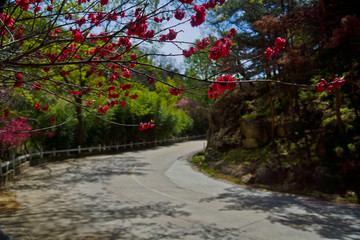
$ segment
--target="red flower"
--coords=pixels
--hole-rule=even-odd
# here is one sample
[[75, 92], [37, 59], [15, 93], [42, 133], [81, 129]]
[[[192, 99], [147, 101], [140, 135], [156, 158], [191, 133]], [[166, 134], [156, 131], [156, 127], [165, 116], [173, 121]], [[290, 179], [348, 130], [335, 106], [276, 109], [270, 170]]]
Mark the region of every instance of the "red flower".
[[38, 83], [34, 83], [34, 91], [40, 91], [40, 90], [42, 86], [42, 84]]
[[184, 87], [182, 87], [179, 89], [180, 88], [171, 87], [170, 91], [169, 89], [170, 94], [174, 95], [175, 96], [181, 95], [183, 93], [182, 89], [183, 91]]
[[228, 39], [230, 38], [222, 38], [216, 41], [215, 40], [214, 46], [210, 49], [209, 54], [209, 58], [213, 60], [218, 60], [221, 58], [228, 56], [228, 55], [230, 51], [230, 47], [232, 44], [232, 42]]
[[338, 79], [340, 78], [335, 78], [332, 83], [334, 86], [334, 87], [338, 88], [342, 88], [340, 87], [344, 86], [345, 82], [345, 79], [344, 78]]
[[168, 40], [174, 40], [176, 38], [177, 34], [178, 33], [173, 30], [173, 29], [169, 29], [168, 38]]
[[37, 6], [39, 7], [35, 7], [34, 9], [34, 13], [36, 13], [40, 11], [41, 9], [41, 7]]
[[[69, 14], [64, 17], [66, 21], [67, 20], [72, 20], [72, 14]], [[80, 4], [79, 3], [79, 5], [80, 5]]]
[[53, 11], [53, 7], [52, 6], [48, 6], [47, 9], [47, 11]]
[[80, 30], [76, 29], [74, 30], [72, 30], [73, 35], [74, 37], [74, 41], [77, 42], [81, 43], [85, 41], [85, 39]]
[[134, 15], [136, 16], [134, 17], [138, 17], [140, 13], [142, 10], [142, 8], [137, 8], [135, 11]]
[[122, 107], [125, 107], [126, 106], [126, 102], [125, 101], [121, 101], [123, 102], [119, 105]]
[[7, 108], [6, 107], [3, 111], [4, 113], [4, 117], [8, 117], [10, 114], [10, 110]]
[[154, 75], [152, 74], [149, 79], [148, 78], [149, 84], [150, 86], [154, 84], [155, 82]]
[[133, 98], [134, 100], [138, 98], [138, 96], [139, 95], [135, 94], [130, 96], [132, 100]]
[[279, 36], [277, 39], [276, 37], [275, 46], [274, 48], [280, 49], [280, 50], [284, 48], [286, 43], [286, 40], [285, 39], [281, 39]]
[[182, 3], [187, 4], [192, 4], [193, 0], [178, 0]]
[[94, 104], [90, 101], [87, 101], [86, 103], [87, 105], [91, 105]]
[[61, 73], [60, 71], [61, 76], [65, 77], [70, 75], [70, 71], [61, 70]]
[[114, 91], [116, 90], [116, 85], [113, 85], [109, 87], [108, 91], [111, 91], [109, 92]]
[[102, 7], [105, 5], [107, 5], [109, 1], [107, 0], [100, 0], [101, 6]]
[[80, 91], [71, 90], [69, 93], [76, 96], [77, 95], [82, 95], [82, 92]]
[[50, 119], [50, 121], [53, 125], [56, 121], [56, 120], [54, 116], [53, 115]]
[[132, 85], [131, 84], [127, 84], [123, 85], [125, 84], [120, 84], [120, 86], [122, 89], [122, 91], [127, 91], [125, 90], [131, 89]]
[[266, 59], [270, 59], [273, 53], [273, 50], [271, 48], [267, 48], [267, 49], [265, 53], [265, 57]]
[[203, 39], [197, 43], [197, 47], [199, 50], [203, 50], [204, 49], [210, 45], [210, 40], [209, 38], [205, 38]]
[[37, 103], [34, 107], [35, 110], [39, 110], [41, 108], [41, 104], [39, 103]]
[[206, 8], [203, 6], [194, 5], [193, 8], [196, 12], [196, 13], [195, 17], [194, 15], [191, 16], [191, 20], [190, 23], [192, 27], [196, 27], [201, 25], [204, 21], [205, 23], [206, 12]]
[[342, 78], [339, 80], [338, 78], [334, 78], [333, 83], [332, 81], [329, 85], [329, 92], [331, 92], [334, 87], [339, 89], [340, 88], [343, 86], [344, 86], [345, 82], [345, 80], [346, 79]]
[[180, 11], [180, 10], [181, 9], [177, 8], [174, 16], [176, 19], [181, 21], [185, 16], [185, 12]]
[[16, 73], [15, 75], [16, 81], [13, 87], [15, 88], [20, 87], [23, 85], [23, 78], [21, 74], [20, 73]]
[[49, 72], [51, 69], [51, 67], [46, 67], [48, 68], [43, 68], [44, 73], [45, 72]]
[[183, 54], [186, 58], [190, 58], [191, 56], [192, 55], [196, 53], [196, 51], [194, 47], [190, 47], [190, 49], [188, 50], [183, 50]]
[[49, 108], [47, 104], [46, 106], [42, 107], [42, 111], [48, 111], [48, 107]]
[[237, 84], [231, 75], [227, 75], [218, 78], [216, 83], [213, 83], [209, 88], [208, 93], [208, 97], [211, 99], [217, 98], [227, 90], [233, 90], [236, 88]]
[[21, 74], [20, 73], [16, 73], [15, 76], [18, 81], [23, 81], [23, 78]]
[[87, 22], [86, 21], [86, 20], [83, 16], [83, 18], [75, 20], [75, 21], [78, 25], [80, 27]]
[[140, 122], [139, 127], [140, 131], [146, 130], [147, 129], [152, 128], [156, 125], [155, 124], [148, 122], [150, 123], [144, 123]]
[[109, 107], [107, 104], [105, 107], [99, 106], [98, 108], [98, 112], [104, 114], [106, 114], [107, 110], [108, 112]]
[[126, 78], [130, 78], [132, 73], [133, 72], [130, 72], [127, 68], [123, 68], [122, 70], [123, 72], [122, 76]]
[[16, 5], [18, 5], [22, 8], [23, 8], [24, 11], [28, 11], [30, 5], [30, 1], [28, 0], [16, 0]]
[[237, 29], [233, 28], [229, 31], [231, 32], [227, 34], [227, 37], [230, 38], [234, 37], [236, 34], [236, 30]]
[[325, 79], [321, 79], [319, 83], [316, 84], [315, 91], [317, 92], [321, 92], [325, 91], [328, 87], [328, 84], [326, 80]]

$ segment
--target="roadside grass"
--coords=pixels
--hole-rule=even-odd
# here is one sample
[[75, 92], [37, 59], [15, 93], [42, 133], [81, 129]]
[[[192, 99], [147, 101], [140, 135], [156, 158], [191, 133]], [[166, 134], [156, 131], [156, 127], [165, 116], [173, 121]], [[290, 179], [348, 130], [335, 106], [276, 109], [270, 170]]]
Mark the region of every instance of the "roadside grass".
[[[193, 165], [197, 167], [201, 171], [215, 178], [222, 179], [247, 187], [265, 190], [300, 195], [312, 197], [323, 200], [339, 202], [344, 203], [357, 204], [358, 200], [354, 192], [350, 192], [350, 191], [343, 195], [335, 194], [328, 194], [317, 191], [307, 189], [294, 191], [285, 191], [277, 185], [272, 185], [256, 184], [248, 185], [244, 183], [240, 179], [230, 175], [224, 174], [217, 170], [209, 166], [209, 164], [205, 161], [205, 157], [204, 152], [200, 152], [193, 155], [193, 156], [191, 161]], [[202, 164], [200, 169], [200, 161]]]

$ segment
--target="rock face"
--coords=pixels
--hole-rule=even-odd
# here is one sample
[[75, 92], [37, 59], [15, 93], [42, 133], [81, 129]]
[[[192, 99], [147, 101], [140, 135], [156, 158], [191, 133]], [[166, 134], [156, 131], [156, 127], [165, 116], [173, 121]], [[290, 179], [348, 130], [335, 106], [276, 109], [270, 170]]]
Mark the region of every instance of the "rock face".
[[[311, 189], [327, 193], [342, 193], [348, 190], [354, 191], [360, 200], [360, 185], [358, 184], [360, 177], [359, 151], [360, 141], [357, 133], [353, 132], [353, 144], [349, 144], [351, 137], [341, 134], [333, 120], [325, 125], [324, 120], [329, 118], [322, 108], [315, 107], [318, 102], [316, 97], [303, 97], [298, 91], [293, 100], [293, 107], [290, 107], [289, 95], [292, 91], [287, 91], [279, 85], [273, 86], [271, 92], [267, 84], [254, 86], [240, 86], [240, 89], [225, 93], [221, 98], [217, 99], [212, 111], [209, 122], [209, 129], [207, 133], [207, 148], [205, 154], [205, 160], [209, 166], [220, 172], [233, 176], [245, 184], [272, 185], [281, 185], [279, 189], [290, 190], [298, 190]], [[349, 119], [348, 124], [353, 124]], [[272, 110], [270, 106], [275, 106]]]
[[272, 135], [278, 138], [286, 138], [291, 136], [296, 128], [296, 124], [290, 122], [280, 123], [276, 123], [274, 130], [272, 130], [271, 123], [265, 117], [260, 119], [253, 119], [249, 118], [249, 115], [253, 110], [248, 100], [265, 98], [261, 101], [266, 101], [268, 96], [266, 95], [267, 89], [263, 87], [258, 89], [250, 88], [243, 91], [238, 90], [225, 94], [220, 101], [218, 101], [214, 107], [210, 118], [209, 129], [207, 135], [208, 146], [207, 148], [206, 157], [208, 161], [214, 161], [219, 160], [217, 157], [219, 153], [229, 151], [227, 150], [236, 148], [247, 149], [252, 149], [262, 147], [269, 143]]

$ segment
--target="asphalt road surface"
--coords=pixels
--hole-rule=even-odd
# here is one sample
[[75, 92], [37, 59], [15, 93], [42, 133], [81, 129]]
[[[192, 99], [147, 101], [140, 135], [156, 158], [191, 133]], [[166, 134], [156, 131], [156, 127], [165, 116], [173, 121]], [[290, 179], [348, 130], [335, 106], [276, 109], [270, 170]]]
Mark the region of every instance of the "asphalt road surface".
[[302, 239], [306, 240], [321, 239], [360, 239], [360, 207], [337, 204], [291, 195], [254, 190], [211, 178], [191, 167], [187, 160], [190, 154], [203, 148], [205, 141], [192, 141], [150, 149], [113, 155], [95, 156], [71, 160], [29, 168], [22, 179], [8, 186], [3, 198], [8, 196], [8, 207], [0, 207], [0, 228], [14, 240], [79, 239], [136, 239], [190, 239], [283, 240]]

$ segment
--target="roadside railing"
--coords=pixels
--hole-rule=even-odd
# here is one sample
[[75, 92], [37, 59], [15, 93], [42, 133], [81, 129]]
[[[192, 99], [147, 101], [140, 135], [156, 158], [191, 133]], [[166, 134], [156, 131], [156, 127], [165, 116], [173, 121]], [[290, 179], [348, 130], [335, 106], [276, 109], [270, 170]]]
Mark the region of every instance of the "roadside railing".
[[[58, 150], [54, 149], [50, 151], [43, 151], [41, 150], [34, 153], [30, 151], [29, 153], [16, 157], [13, 155], [11, 156], [11, 160], [2, 162], [0, 158], [0, 186], [7, 180], [3, 180], [3, 176], [6, 175], [10, 171], [15, 171], [16, 167], [21, 165], [25, 163], [30, 163], [33, 159], [35, 157], [42, 159], [47, 158], [44, 156], [51, 156], [55, 159], [58, 153], [66, 154], [65, 157], [70, 157], [74, 155], [88, 154], [90, 155], [94, 153], [100, 153], [110, 151], [124, 151], [133, 149], [141, 147], [151, 146], [155, 146], [172, 143], [181, 142], [191, 140], [200, 139], [205, 137], [205, 135], [198, 135], [194, 136], [190, 136], [175, 138], [161, 140], [147, 141], [138, 142], [134, 143], [132, 142], [124, 144], [107, 146], [105, 145], [100, 145], [92, 147], [84, 147], [78, 146], [78, 148], [66, 149]], [[11, 174], [15, 174], [15, 172]]]

